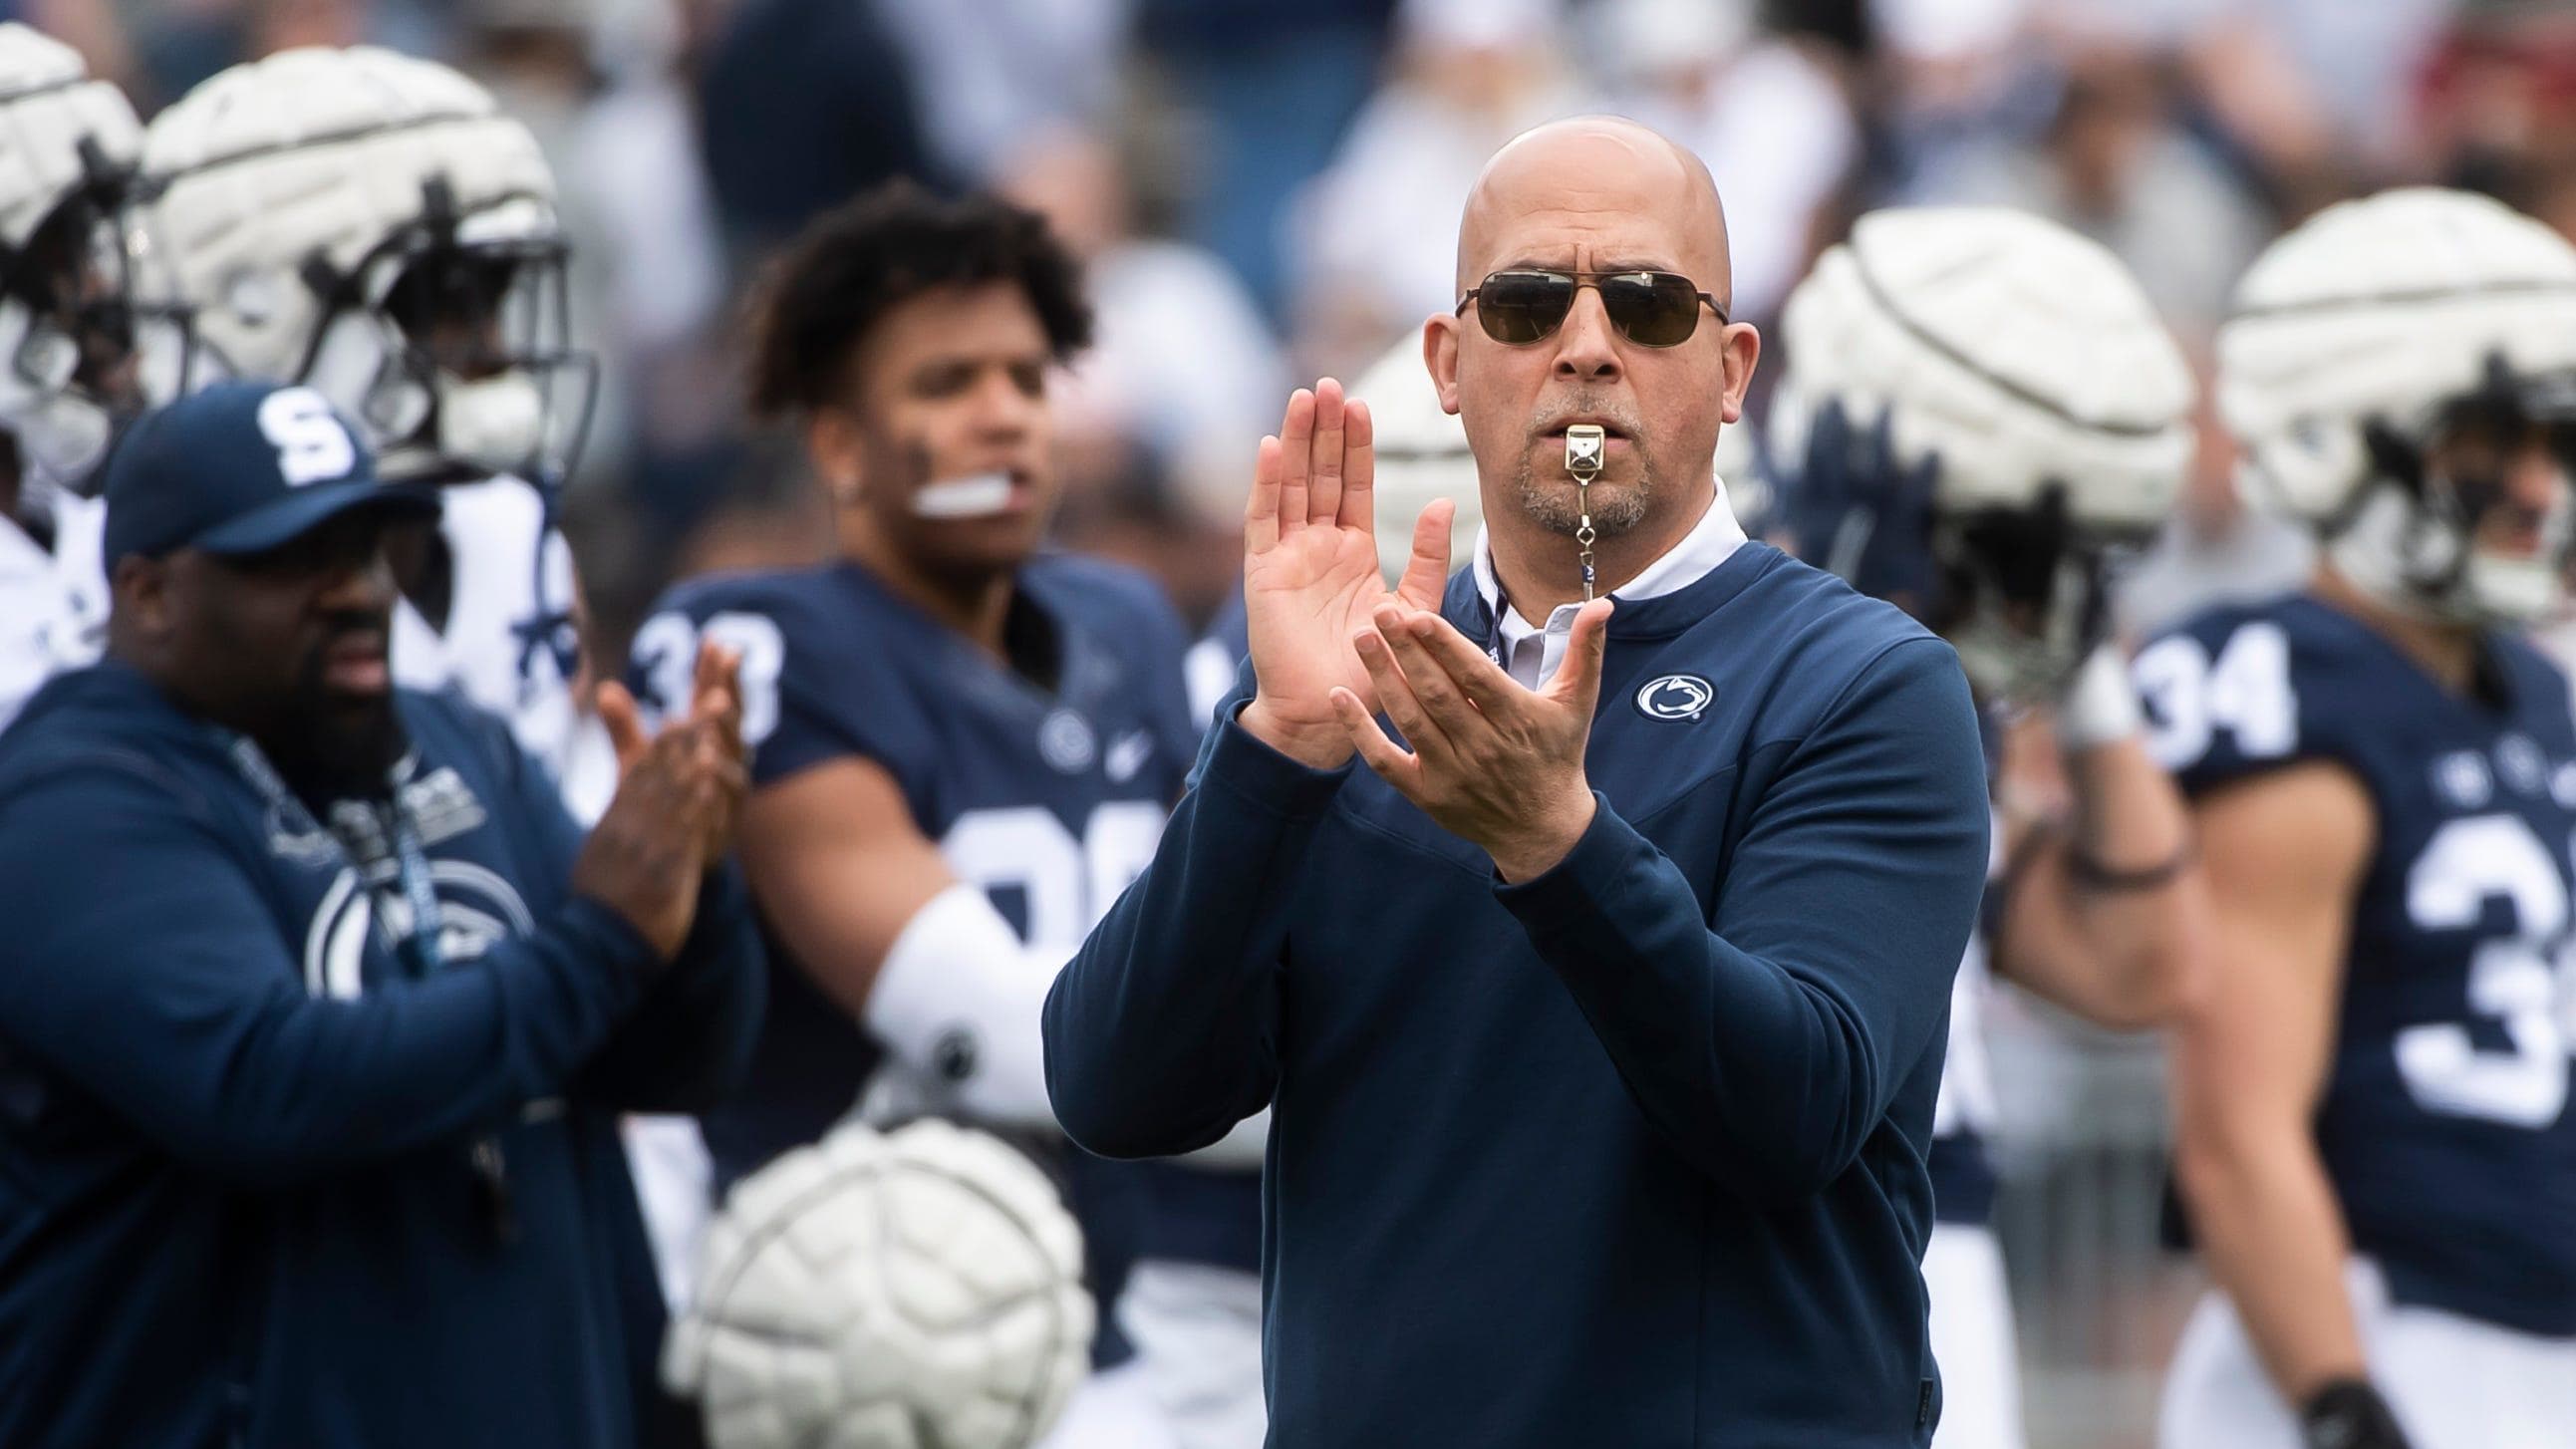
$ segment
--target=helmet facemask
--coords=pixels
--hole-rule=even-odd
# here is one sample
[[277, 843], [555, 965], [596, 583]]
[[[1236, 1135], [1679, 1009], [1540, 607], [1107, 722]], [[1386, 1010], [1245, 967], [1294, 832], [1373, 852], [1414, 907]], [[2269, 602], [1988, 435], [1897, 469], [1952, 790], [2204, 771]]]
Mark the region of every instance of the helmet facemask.
[[2032, 507], [1942, 508], [1938, 502], [1944, 462], [1937, 454], [1901, 461], [1893, 440], [1892, 409], [1863, 429], [1848, 420], [1841, 399], [1827, 399], [1810, 417], [1792, 418], [1790, 432], [1805, 429], [1794, 476], [1783, 478], [1789, 527], [1803, 556], [1875, 597], [1889, 600], [1952, 642], [1979, 697], [1998, 704], [2031, 705], [2054, 700], [2109, 629], [2108, 567], [2120, 540], [2074, 520], [2063, 483], [2046, 483]]
[[[2339, 568], [2361, 586], [2425, 617], [2466, 625], [2521, 624], [2558, 611], [2568, 598], [2570, 562], [2576, 562], [2576, 507], [2565, 481], [2576, 476], [2576, 373], [2516, 375], [2498, 357], [2479, 389], [2443, 400], [2408, 427], [2375, 417], [2361, 428], [2373, 475], [2330, 536], [2328, 545]], [[2561, 483], [2537, 515], [2514, 497], [2510, 473], [2520, 454], [2537, 439], [2555, 464]], [[2536, 533], [2530, 546], [2499, 549], [2480, 541], [2492, 526]]]
[[1941, 580], [1924, 622], [1953, 643], [1980, 698], [2020, 707], [2056, 700], [2110, 629], [2109, 571], [2120, 543], [2078, 526], [2069, 512], [2065, 485], [2049, 483], [2033, 509], [1992, 509], [1940, 517], [1931, 540]]
[[444, 483], [509, 472], [549, 488], [565, 482], [577, 461], [597, 389], [596, 358], [571, 346], [566, 245], [543, 202], [520, 197], [462, 216], [442, 179], [425, 182], [423, 214], [344, 275], [315, 258], [304, 271], [326, 306], [302, 375], [330, 396], [344, 399], [375, 438], [387, 476]]
[[140, 279], [149, 259], [141, 232], [131, 224], [132, 170], [110, 162], [92, 137], [79, 143], [84, 176], [14, 251], [0, 252], [0, 427], [13, 433], [32, 482], [28, 503], [53, 488], [87, 494], [116, 431], [142, 413], [155, 384], [183, 384], [194, 351], [186, 309], [145, 300], [158, 293]]

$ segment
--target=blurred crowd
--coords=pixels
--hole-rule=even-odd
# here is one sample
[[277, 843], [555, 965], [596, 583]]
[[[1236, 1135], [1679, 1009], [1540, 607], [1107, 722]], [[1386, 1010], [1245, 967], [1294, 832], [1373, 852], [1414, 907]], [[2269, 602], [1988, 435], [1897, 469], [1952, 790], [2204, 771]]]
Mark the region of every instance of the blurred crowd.
[[[1454, 300], [1448, 237], [1474, 171], [1501, 140], [1543, 119], [1601, 109], [1635, 116], [1696, 145], [1720, 180], [1734, 244], [1736, 315], [1763, 324], [1812, 257], [1864, 209], [1895, 202], [1993, 201], [2039, 210], [2105, 243], [2130, 265], [2198, 359], [2246, 262], [2278, 230], [2329, 201], [2407, 179], [2473, 186], [2576, 232], [2576, 4], [2552, 0], [1414, 0], [401, 0], [13, 0], [19, 16], [75, 43], [147, 113], [227, 64], [297, 44], [378, 41], [473, 72], [537, 132], [560, 179], [575, 246], [575, 330], [607, 363], [603, 401], [575, 480], [571, 520], [608, 654], [636, 609], [670, 576], [716, 566], [801, 560], [821, 536], [792, 450], [746, 431], [738, 404], [737, 297], [775, 243], [821, 209], [889, 175], [1002, 190], [1044, 210], [1089, 263], [1100, 343], [1065, 382], [1063, 542], [1143, 563], [1201, 617], [1226, 595], [1245, 461], [1295, 379], [1356, 374]], [[2133, 623], [2296, 574], [2295, 544], [2239, 517], [2216, 428], [2172, 542], [2131, 586]]]

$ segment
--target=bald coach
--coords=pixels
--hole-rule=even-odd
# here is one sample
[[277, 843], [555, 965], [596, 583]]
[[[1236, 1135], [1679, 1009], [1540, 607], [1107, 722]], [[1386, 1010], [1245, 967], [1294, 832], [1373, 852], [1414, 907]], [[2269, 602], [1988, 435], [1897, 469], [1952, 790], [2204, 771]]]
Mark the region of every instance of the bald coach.
[[1896, 612], [1744, 535], [1711, 468], [1719, 429], [1735, 421], [1760, 348], [1752, 327], [1733, 321], [1719, 195], [1697, 158], [1635, 124], [1594, 117], [1531, 131], [1493, 158], [1464, 209], [1456, 308], [1424, 324], [1425, 366], [1471, 441], [1487, 523], [1467, 569], [1444, 581], [1449, 508], [1435, 503], [1415, 525], [1412, 569], [1392, 594], [1376, 574], [1369, 411], [1329, 380], [1292, 396], [1280, 434], [1261, 440], [1245, 527], [1250, 666], [1152, 863], [1058, 980], [1046, 1009], [1049, 1085], [1065, 1129], [1095, 1152], [1126, 1156], [1188, 1151], [1270, 1106], [1264, 1259], [1272, 1445], [1820, 1449], [1924, 1444], [1939, 1413], [1918, 1261], [1933, 1216], [1926, 1168], [1949, 993], [1986, 872], [1987, 803], [1971, 699], [1949, 647]]

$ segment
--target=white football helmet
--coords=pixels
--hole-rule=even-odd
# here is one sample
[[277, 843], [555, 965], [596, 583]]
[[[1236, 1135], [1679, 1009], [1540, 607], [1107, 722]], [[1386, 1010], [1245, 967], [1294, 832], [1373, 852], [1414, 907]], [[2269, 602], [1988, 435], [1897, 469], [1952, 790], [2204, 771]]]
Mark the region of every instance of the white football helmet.
[[2576, 419], [2576, 249], [2544, 225], [2484, 196], [2433, 188], [2404, 188], [2327, 208], [2272, 244], [2247, 273], [2219, 339], [2218, 404], [2243, 453], [2239, 484], [2249, 501], [2317, 529], [2337, 570], [2377, 599], [2421, 617], [2468, 623], [2521, 621], [2549, 612], [2564, 596], [2568, 546], [2576, 525], [2564, 506], [2548, 526], [2554, 543], [2536, 557], [2492, 557], [2472, 547], [2478, 510], [2462, 500], [2463, 481], [2429, 471], [2425, 458], [2465, 406], [2499, 407], [2540, 422]]
[[1437, 390], [1425, 365], [1419, 335], [1409, 335], [1373, 362], [1349, 389], [1349, 396], [1369, 404], [1374, 436], [1376, 532], [1382, 570], [1390, 583], [1400, 577], [1411, 551], [1412, 526], [1422, 509], [1437, 498], [1449, 498], [1456, 506], [1451, 541], [1452, 569], [1466, 561], [1483, 514], [1478, 476], [1461, 419], [1442, 410]]
[[707, 1227], [692, 1299], [664, 1339], [660, 1374], [667, 1389], [698, 1401], [713, 1449], [776, 1449], [827, 1444], [839, 1449], [1028, 1449], [1056, 1422], [1087, 1369], [1097, 1312], [1083, 1285], [1082, 1231], [1043, 1170], [991, 1135], [928, 1117], [886, 1133], [849, 1122], [742, 1179]]
[[562, 481], [582, 437], [596, 382], [594, 359], [570, 346], [564, 273], [569, 253], [556, 213], [554, 179], [532, 135], [475, 82], [447, 67], [374, 47], [294, 49], [229, 69], [205, 81], [155, 119], [145, 135], [146, 223], [195, 317], [199, 341], [221, 372], [306, 381], [365, 428], [387, 477], [454, 480], [506, 471], [546, 483]]
[[28, 27], [0, 22], [0, 429], [14, 435], [37, 480], [60, 486], [82, 486], [105, 451], [116, 422], [140, 408], [132, 366], [138, 338], [131, 301], [128, 201], [143, 132], [126, 98], [111, 83], [90, 79], [78, 52]]
[[1810, 560], [1910, 606], [1953, 642], [1971, 679], [1987, 697], [2031, 701], [2056, 691], [2108, 629], [2103, 552], [2148, 537], [2172, 513], [2195, 449], [2192, 378], [2179, 349], [2126, 269], [2104, 248], [2051, 221], [2013, 210], [1985, 208], [1886, 209], [1860, 218], [1849, 240], [1828, 250], [1785, 303], [1782, 328], [1789, 370], [1775, 394], [1766, 434], [1786, 525]]

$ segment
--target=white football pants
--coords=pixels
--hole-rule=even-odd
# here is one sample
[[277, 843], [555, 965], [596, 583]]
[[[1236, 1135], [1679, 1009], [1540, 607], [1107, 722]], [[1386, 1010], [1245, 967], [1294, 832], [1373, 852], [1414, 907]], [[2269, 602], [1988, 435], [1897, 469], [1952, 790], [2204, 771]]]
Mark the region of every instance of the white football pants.
[[[2569, 1449], [2576, 1444], [2576, 1339], [2540, 1338], [2431, 1308], [2391, 1304], [2376, 1265], [2357, 1258], [2347, 1269], [2347, 1283], [2372, 1379], [2417, 1449]], [[2228, 1298], [2214, 1290], [2200, 1302], [2185, 1330], [2164, 1390], [2159, 1437], [2161, 1449], [2299, 1449], [2300, 1436], [2293, 1414], [2268, 1378]]]
[[631, 1114], [622, 1123], [626, 1153], [665, 1299], [675, 1314], [691, 1302], [698, 1266], [699, 1245], [714, 1211], [711, 1199], [713, 1167], [695, 1118], [681, 1115]]
[[1146, 1259], [1133, 1267], [1119, 1304], [1119, 1322], [1136, 1349], [1146, 1383], [1167, 1424], [1176, 1449], [1263, 1449], [1267, 1427], [1262, 1357], [1262, 1292], [1259, 1274], [1211, 1265]]
[[1142, 1358], [1132, 1358], [1113, 1369], [1092, 1373], [1076, 1388], [1056, 1425], [1037, 1441], [1036, 1449], [1176, 1449], [1175, 1441], [1147, 1385]]
[[1942, 1383], [1942, 1415], [1932, 1443], [1935, 1449], [2023, 1449], [2024, 1437], [2014, 1320], [2001, 1255], [1991, 1230], [1978, 1226], [1936, 1222], [1921, 1267], [1929, 1301], [1930, 1340]]

